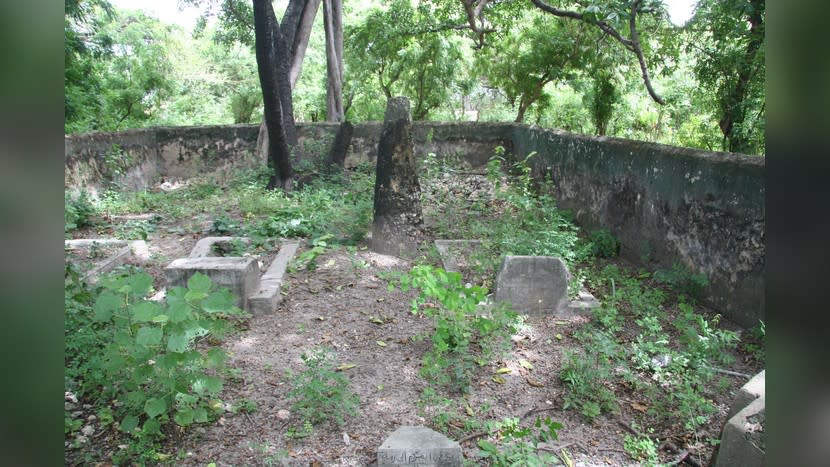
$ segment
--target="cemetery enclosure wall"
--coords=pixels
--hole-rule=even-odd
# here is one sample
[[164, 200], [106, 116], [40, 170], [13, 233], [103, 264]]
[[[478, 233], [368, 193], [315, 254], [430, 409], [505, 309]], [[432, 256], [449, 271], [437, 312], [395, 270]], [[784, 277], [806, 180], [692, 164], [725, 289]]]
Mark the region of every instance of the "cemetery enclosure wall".
[[[529, 160], [536, 178], [551, 177], [559, 206], [572, 211], [578, 223], [588, 229], [606, 228], [621, 240], [625, 257], [653, 268], [668, 268], [680, 262], [695, 272], [706, 273], [710, 281], [706, 302], [735, 321], [751, 327], [764, 317], [765, 227], [765, 163], [762, 157], [717, 153], [607, 137], [593, 137], [511, 123], [451, 122], [414, 122], [414, 140], [418, 157], [431, 152], [441, 157], [456, 157], [467, 161], [474, 167], [482, 168], [500, 145], [514, 161], [534, 151], [538, 154]], [[112, 133], [92, 133], [65, 137], [65, 187], [98, 190], [112, 182], [125, 189], [142, 190], [164, 179], [188, 178], [197, 174], [212, 174], [221, 180], [238, 167], [265, 164], [255, 153], [259, 125], [229, 125], [221, 126], [148, 128]], [[375, 162], [382, 122], [357, 123], [345, 164], [349, 167]], [[311, 153], [327, 153], [339, 125], [334, 123], [298, 124], [299, 143]]]

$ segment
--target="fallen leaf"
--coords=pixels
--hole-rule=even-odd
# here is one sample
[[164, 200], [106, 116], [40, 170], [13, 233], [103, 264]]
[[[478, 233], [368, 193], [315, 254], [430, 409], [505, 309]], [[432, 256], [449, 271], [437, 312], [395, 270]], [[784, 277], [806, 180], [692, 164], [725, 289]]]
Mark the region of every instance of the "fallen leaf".
[[557, 333], [555, 336], [556, 339], [558, 340], [562, 340], [563, 338], [561, 334]]
[[325, 321], [325, 317], [319, 316], [321, 317], [316, 318], [320, 321]]
[[520, 359], [519, 362], [520, 366], [521, 366], [526, 369], [530, 370], [533, 369], [533, 366], [528, 360], [524, 359]]
[[495, 372], [498, 374], [508, 374], [512, 372], [512, 371], [510, 368], [504, 367], [499, 369]]
[[336, 371], [342, 371], [350, 369], [356, 367], [356, 365], [354, 364], [348, 363], [344, 363], [346, 364], [342, 364], [336, 368]]
[[471, 408], [469, 404], [465, 404], [465, 408], [466, 412], [470, 417], [474, 416], [474, 412], [472, 408]]
[[506, 381], [502, 376], [498, 375], [494, 375], [491, 380], [499, 384], [505, 384], [506, 382]]
[[376, 340], [377, 345], [382, 347], [386, 347], [387, 344], [383, 341], [382, 340], [378, 340], [377, 342]]
[[334, 259], [330, 259], [325, 265], [326, 267], [330, 267], [335, 265], [336, 263]]
[[561, 452], [561, 457], [567, 467], [574, 467], [574, 466], [573, 462], [568, 453], [565, 449], [561, 449], [560, 454]]
[[646, 413], [648, 407], [644, 405], [640, 404], [636, 402], [631, 402], [630, 405], [633, 409], [641, 412], [642, 413]]
[[531, 378], [529, 377], [525, 379], [529, 385], [535, 387], [544, 387], [544, 383], [541, 382]]
[[369, 321], [372, 323], [379, 325], [383, 325], [384, 323], [385, 322], [381, 319], [377, 318], [371, 315]]

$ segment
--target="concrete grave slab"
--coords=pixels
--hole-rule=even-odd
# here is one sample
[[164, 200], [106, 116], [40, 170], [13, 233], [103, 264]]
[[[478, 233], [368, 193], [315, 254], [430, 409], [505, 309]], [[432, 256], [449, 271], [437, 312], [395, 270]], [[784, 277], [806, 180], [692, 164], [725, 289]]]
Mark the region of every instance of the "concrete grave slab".
[[146, 241], [142, 240], [129, 241], [114, 239], [74, 239], [70, 240], [65, 240], [65, 247], [69, 249], [90, 248], [96, 245], [105, 246], [120, 247], [116, 252], [99, 261], [95, 262], [94, 266], [83, 275], [82, 280], [90, 284], [95, 284], [100, 276], [122, 265], [130, 258], [135, 257], [140, 260], [145, 261], [149, 259], [149, 250]]
[[765, 465], [765, 370], [754, 377], [741, 388], [730, 410], [727, 421], [723, 429], [720, 443], [713, 467], [740, 466], [752, 467]]
[[299, 242], [283, 242], [277, 255], [267, 270], [260, 279], [258, 289], [248, 297], [248, 301], [249, 311], [253, 314], [264, 314], [274, 312], [281, 298], [280, 289], [287, 266], [290, 261], [295, 255], [299, 245]]
[[423, 426], [401, 426], [386, 439], [377, 451], [377, 467], [405, 466], [438, 467], [460, 467], [464, 464], [460, 445], [441, 434]]
[[165, 268], [165, 272], [168, 284], [168, 288], [178, 286], [186, 287], [188, 279], [197, 272], [205, 274], [216, 284], [221, 287], [227, 287], [237, 298], [236, 305], [243, 309], [248, 310], [248, 295], [259, 288], [259, 267], [255, 258], [249, 257], [199, 257], [195, 258], [180, 258], [173, 261]]
[[560, 258], [537, 256], [505, 256], [497, 274], [495, 286], [495, 301], [500, 302], [509, 302], [515, 311], [533, 316], [553, 315], [558, 311], [568, 308], [568, 288], [571, 276], [565, 264]]

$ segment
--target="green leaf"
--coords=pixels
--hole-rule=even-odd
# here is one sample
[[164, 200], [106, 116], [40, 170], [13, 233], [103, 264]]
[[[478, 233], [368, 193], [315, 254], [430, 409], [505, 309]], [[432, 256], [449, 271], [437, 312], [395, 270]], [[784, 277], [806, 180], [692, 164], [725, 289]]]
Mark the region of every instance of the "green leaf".
[[187, 286], [190, 291], [197, 292], [201, 292], [206, 294], [210, 291], [213, 286], [213, 283], [207, 275], [197, 272], [187, 281]]
[[120, 423], [120, 430], [128, 433], [132, 432], [138, 425], [139, 421], [138, 417], [131, 415], [127, 415]]
[[140, 328], [136, 334], [136, 343], [140, 345], [147, 346], [151, 346], [160, 344], [162, 337], [162, 330], [159, 328], [145, 326]]
[[188, 426], [193, 423], [194, 418], [194, 414], [192, 409], [188, 408], [184, 408], [177, 411], [174, 417], [174, 421], [181, 426]]
[[196, 302], [203, 299], [209, 295], [205, 292], [189, 290], [185, 295], [185, 300], [189, 303]]
[[189, 345], [189, 341], [188, 336], [184, 333], [175, 333], [170, 336], [167, 343], [167, 350], [171, 352], [180, 353], [188, 350]]
[[207, 353], [207, 357], [205, 362], [205, 366], [209, 368], [218, 368], [224, 365], [227, 358], [227, 355], [223, 349], [216, 347], [210, 349]]
[[142, 272], [130, 276], [127, 283], [132, 293], [139, 295], [146, 295], [152, 288], [153, 282], [153, 278], [148, 273]]
[[169, 305], [167, 312], [167, 317], [171, 323], [177, 323], [182, 322], [188, 320], [192, 318], [192, 314], [190, 306], [182, 300]]
[[131, 306], [129, 310], [134, 321], [139, 322], [148, 322], [161, 313], [162, 309], [158, 303], [147, 300], [143, 300]]
[[146, 394], [141, 391], [132, 391], [127, 393], [127, 397], [126, 398], [128, 403], [133, 406], [140, 406], [144, 404], [147, 398]]
[[164, 371], [168, 371], [173, 369], [177, 367], [179, 363], [183, 360], [181, 354], [175, 353], [167, 353], [160, 356], [156, 359], [156, 365], [160, 370]]
[[193, 391], [200, 395], [211, 394], [216, 394], [222, 390], [223, 385], [221, 379], [214, 377], [209, 376], [205, 376], [197, 379], [193, 384]]
[[149, 398], [145, 403], [144, 407], [144, 411], [150, 418], [154, 418], [157, 416], [167, 412], [167, 404], [163, 398]]
[[149, 418], [151, 419], [146, 420], [142, 428], [143, 435], [156, 435], [160, 436], [162, 434], [160, 430], [161, 425], [158, 419], [154, 418]]
[[235, 299], [231, 293], [214, 292], [207, 297], [201, 304], [201, 308], [207, 313], [229, 312], [233, 310]]
[[103, 291], [98, 297], [93, 307], [94, 315], [93, 320], [100, 322], [109, 320], [112, 316], [114, 311], [120, 308], [123, 303], [122, 297], [109, 291]]
[[202, 407], [197, 408], [193, 410], [194, 417], [194, 421], [198, 423], [206, 423], [208, 422], [208, 418], [206, 409]]
[[182, 304], [185, 304], [185, 294], [187, 293], [187, 289], [180, 287], [174, 287], [167, 290], [166, 297], [166, 301], [169, 307], [170, 306]]

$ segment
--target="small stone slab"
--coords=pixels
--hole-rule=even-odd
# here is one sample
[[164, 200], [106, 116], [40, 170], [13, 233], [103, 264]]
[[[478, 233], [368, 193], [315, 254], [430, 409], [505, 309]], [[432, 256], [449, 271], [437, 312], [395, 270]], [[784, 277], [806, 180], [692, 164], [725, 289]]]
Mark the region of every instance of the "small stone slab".
[[505, 256], [497, 273], [495, 288], [495, 301], [500, 302], [510, 302], [514, 311], [533, 316], [554, 315], [559, 311], [568, 309], [568, 288], [570, 281], [570, 274], [565, 264], [560, 258], [540, 256]]
[[165, 268], [165, 272], [169, 288], [177, 286], [186, 287], [188, 279], [197, 272], [205, 273], [218, 287], [226, 287], [237, 297], [236, 306], [243, 309], [248, 310], [248, 295], [259, 287], [259, 267], [257, 261], [251, 257], [199, 257], [197, 258], [180, 258], [173, 261]]
[[73, 239], [71, 240], [65, 240], [65, 247], [70, 249], [89, 248], [95, 245], [121, 247], [116, 252], [100, 261], [96, 262], [92, 268], [83, 275], [82, 280], [91, 284], [95, 284], [100, 276], [111, 271], [117, 267], [123, 265], [126, 261], [132, 257], [136, 257], [142, 261], [148, 261], [150, 256], [147, 244], [144, 240], [129, 241], [114, 239]]
[[461, 448], [458, 443], [435, 431], [423, 426], [401, 426], [387, 438], [377, 451], [377, 467], [404, 466], [439, 467], [460, 467], [464, 464]]
[[280, 290], [284, 274], [290, 261], [295, 255], [299, 245], [299, 242], [286, 242], [282, 244], [278, 253], [266, 272], [261, 276], [258, 290], [248, 297], [248, 302], [251, 314], [264, 314], [274, 312], [281, 298]]

